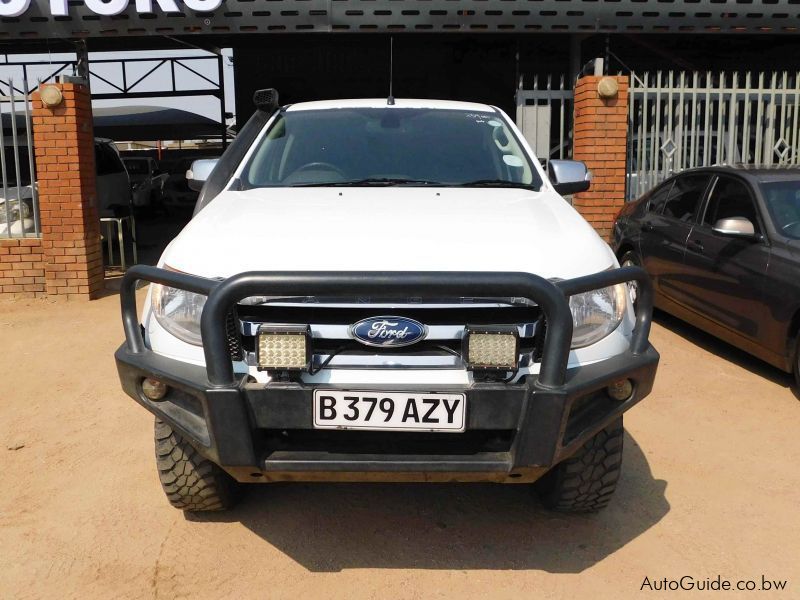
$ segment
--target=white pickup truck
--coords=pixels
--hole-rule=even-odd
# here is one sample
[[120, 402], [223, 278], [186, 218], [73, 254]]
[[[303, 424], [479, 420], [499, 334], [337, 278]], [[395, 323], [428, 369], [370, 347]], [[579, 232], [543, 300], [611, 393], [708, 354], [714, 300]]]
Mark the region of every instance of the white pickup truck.
[[[126, 273], [121, 294], [126, 340], [115, 355], [123, 389], [156, 416], [155, 443], [160, 478], [170, 503], [189, 512], [230, 508], [242, 483], [284, 481], [485, 481], [536, 484], [542, 504], [558, 511], [594, 511], [606, 505], [616, 485], [622, 458], [622, 414], [650, 392], [659, 357], [650, 344], [651, 294], [646, 274], [636, 267], [620, 269], [611, 249], [561, 196], [588, 189], [590, 177], [583, 163], [553, 160], [549, 178], [516, 127], [502, 111], [484, 104], [427, 100], [377, 99], [312, 102], [279, 107], [275, 90], [262, 90], [254, 97], [258, 110], [219, 161], [197, 161], [187, 175], [193, 186], [203, 185], [193, 219], [167, 247], [157, 267], [137, 266]], [[152, 282], [139, 321], [134, 290], [139, 280]], [[637, 314], [633, 311], [626, 282], [637, 281]]]

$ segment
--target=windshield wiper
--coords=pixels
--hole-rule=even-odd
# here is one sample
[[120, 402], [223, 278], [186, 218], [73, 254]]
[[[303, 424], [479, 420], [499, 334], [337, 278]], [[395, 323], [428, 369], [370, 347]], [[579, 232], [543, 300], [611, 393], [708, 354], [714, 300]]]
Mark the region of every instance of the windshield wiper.
[[493, 187], [516, 188], [538, 191], [538, 187], [531, 184], [527, 184], [505, 180], [495, 179], [481, 179], [462, 183], [452, 184], [453, 187]]
[[363, 186], [383, 186], [406, 185], [442, 185], [441, 183], [434, 181], [403, 178], [364, 178], [366, 179], [340, 181], [336, 182], [306, 183], [295, 184], [290, 187], [345, 187], [350, 186], [354, 187]]

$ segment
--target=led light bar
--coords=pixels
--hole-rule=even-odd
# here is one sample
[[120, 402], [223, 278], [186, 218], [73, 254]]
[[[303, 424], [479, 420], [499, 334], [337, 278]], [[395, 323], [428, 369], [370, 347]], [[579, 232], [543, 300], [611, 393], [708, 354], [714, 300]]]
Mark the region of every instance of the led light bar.
[[513, 325], [505, 326], [475, 326], [467, 325], [463, 341], [463, 355], [469, 370], [497, 370], [501, 371], [518, 370], [519, 341], [517, 327]]
[[290, 371], [299, 371], [308, 370], [310, 364], [311, 352], [309, 325], [261, 325], [258, 330], [256, 347], [257, 363], [258, 370]]

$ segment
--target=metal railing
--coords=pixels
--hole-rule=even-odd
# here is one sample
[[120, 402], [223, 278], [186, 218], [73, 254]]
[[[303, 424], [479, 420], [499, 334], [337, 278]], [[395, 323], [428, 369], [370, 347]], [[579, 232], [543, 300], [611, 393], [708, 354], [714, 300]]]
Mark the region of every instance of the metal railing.
[[[98, 53], [86, 62], [92, 100], [120, 100], [174, 98], [215, 98], [219, 104], [220, 137], [225, 147], [228, 134], [226, 125], [224, 68], [222, 55], [217, 53], [173, 56], [141, 52], [135, 55], [120, 58], [111, 53]], [[62, 75], [78, 75], [81, 56], [79, 52], [75, 57], [61, 58], [56, 60], [28, 59], [15, 60], [0, 56], [0, 95], [5, 94], [29, 95], [44, 83], [57, 82]]]
[[627, 163], [627, 199], [636, 198], [670, 175], [688, 168], [725, 164], [745, 164], [757, 166], [792, 166], [800, 164], [800, 131], [797, 126], [800, 113], [800, 73], [693, 73], [671, 72], [631, 74], [629, 93], [629, 117]]
[[16, 90], [13, 81], [0, 81], [0, 238], [38, 237], [41, 233], [33, 147], [33, 138], [31, 120], [31, 106], [29, 96]]
[[[222, 74], [222, 57], [216, 54], [205, 54], [176, 56], [142, 53], [146, 56], [127, 56], [123, 58], [105, 58], [109, 53], [97, 53], [88, 64], [92, 97], [96, 99], [116, 99], [209, 96], [222, 97], [224, 93], [224, 78]], [[14, 77], [18, 84], [12, 87], [7, 79], [0, 79], [0, 94], [5, 89], [12, 88], [19, 94], [33, 92], [41, 83], [56, 82], [60, 75], [77, 75], [78, 57], [55, 60], [9, 60], [7, 55], [5, 60], [0, 60], [0, 73], [4, 77]]]
[[538, 158], [545, 162], [552, 158], [562, 159], [571, 157], [572, 153], [571, 140], [574, 92], [571, 85], [565, 82], [565, 76], [561, 75], [556, 82], [552, 76], [548, 76], [541, 87], [538, 76], [534, 77], [532, 88], [524, 89], [521, 80], [516, 95], [516, 123]]

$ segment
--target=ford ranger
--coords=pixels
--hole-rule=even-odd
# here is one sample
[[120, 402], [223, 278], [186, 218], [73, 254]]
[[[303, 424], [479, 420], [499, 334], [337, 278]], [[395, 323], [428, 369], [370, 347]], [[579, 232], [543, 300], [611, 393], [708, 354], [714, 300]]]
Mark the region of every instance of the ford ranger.
[[[587, 190], [591, 178], [582, 162], [551, 160], [546, 172], [514, 124], [497, 108], [483, 104], [393, 98], [312, 102], [279, 107], [274, 89], [256, 92], [257, 110], [219, 161], [196, 161], [186, 176], [200, 194], [193, 219], [165, 250], [157, 267], [137, 265], [126, 272], [120, 296], [126, 341], [115, 354], [123, 390], [155, 416], [155, 445], [159, 477], [171, 505], [191, 512], [231, 508], [243, 483], [291, 481], [503, 482], [535, 484], [542, 505], [560, 511], [595, 511], [607, 505], [620, 474], [623, 436], [622, 415], [650, 392], [659, 357], [649, 342], [652, 294], [646, 274], [637, 267], [620, 268], [610, 248], [562, 196]], [[139, 281], [150, 282], [140, 320], [135, 293]], [[637, 310], [630, 303], [628, 283], [636, 282]]]

